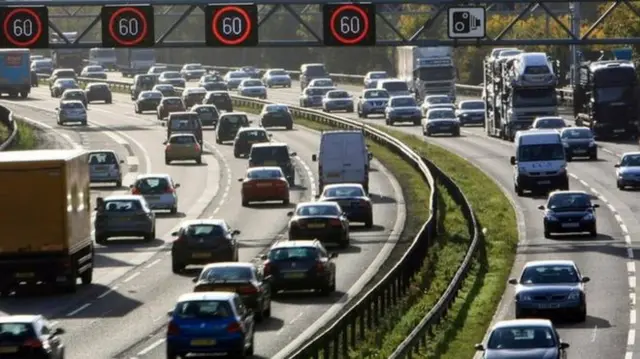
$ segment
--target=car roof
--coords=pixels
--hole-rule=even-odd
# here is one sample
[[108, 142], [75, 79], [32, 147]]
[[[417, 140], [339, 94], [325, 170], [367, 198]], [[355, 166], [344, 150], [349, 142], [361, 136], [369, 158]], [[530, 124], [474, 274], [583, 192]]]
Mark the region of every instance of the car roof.
[[44, 318], [40, 315], [11, 315], [7, 316], [0, 316], [0, 323], [31, 323], [36, 322], [34, 321]]
[[183, 302], [196, 301], [208, 300], [219, 301], [230, 301], [238, 295], [234, 292], [226, 292], [216, 291], [214, 292], [199, 292], [187, 293], [180, 296], [177, 301], [179, 303]]
[[514, 320], [506, 320], [500, 321], [495, 324], [492, 329], [493, 330], [501, 328], [506, 328], [526, 326], [532, 326], [547, 327], [552, 328], [553, 326], [552, 322], [547, 319], [516, 319]]
[[630, 152], [627, 152], [623, 153], [621, 157], [623, 157], [629, 155], [640, 155], [640, 151], [634, 151]]
[[540, 120], [565, 120], [560, 116], [542, 116], [540, 117], [536, 117], [534, 121], [534, 122]]
[[[92, 155], [90, 154], [101, 153], [111, 153], [117, 156], [117, 155], [116, 151], [108, 149], [93, 149], [95, 150], [91, 150], [87, 151], [87, 154]], [[79, 102], [78, 100], [77, 102]]]
[[415, 98], [413, 96], [409, 95], [404, 95], [402, 96], [394, 96], [390, 98], [390, 102], [391, 101], [395, 99], [411, 99], [415, 100]]
[[175, 87], [171, 84], [157, 84], [155, 85], [153, 86], [155, 87]]
[[557, 194], [580, 194], [585, 195], [591, 197], [591, 194], [585, 191], [573, 190], [557, 190], [550, 193], [549, 192], [549, 196]]
[[448, 100], [449, 96], [447, 95], [429, 95], [425, 97], [425, 99], [440, 98], [447, 98]]
[[185, 88], [184, 92], [185, 91], [188, 93], [206, 93], [206, 89], [201, 87], [193, 87], [191, 88]]
[[349, 95], [348, 91], [341, 89], [335, 89], [330, 91], [326, 94], [338, 92], [341, 93], [347, 93], [347, 95]]
[[221, 115], [221, 119], [222, 117], [231, 116], [235, 116], [239, 115], [247, 117], [247, 113], [243, 112], [226, 112]]
[[531, 267], [555, 265], [568, 266], [576, 266], [575, 262], [572, 260], [540, 260], [536, 261], [530, 261], [526, 263], [525, 262], [524, 268], [529, 268]]
[[83, 102], [79, 100], [73, 99], [63, 99], [62, 101], [61, 99], [61, 104], [83, 104]]
[[210, 219], [204, 218], [203, 219], [199, 219], [187, 220], [183, 221], [180, 223], [180, 227], [185, 227], [195, 225], [215, 225], [220, 226], [226, 224], [225, 220], [221, 219], [209, 218]]
[[561, 129], [560, 131], [563, 132], [572, 130], [576, 130], [587, 131], [585, 130], [591, 131], [591, 129], [587, 127], [583, 126], [574, 126], [572, 127], [566, 127]]
[[246, 262], [219, 262], [215, 263], [211, 263], [206, 265], [202, 270], [203, 272], [211, 268], [230, 268], [228, 267], [235, 268], [251, 268], [251, 269], [255, 268], [254, 264]]
[[463, 100], [459, 102], [459, 104], [470, 103], [484, 103], [482, 104], [486, 103], [482, 100], [480, 99], [475, 99], [471, 100]]
[[251, 131], [256, 131], [267, 132], [267, 130], [261, 127], [243, 127], [239, 129], [238, 132], [239, 133]]
[[364, 187], [359, 183], [341, 183], [339, 184], [335, 184], [325, 185], [323, 191], [329, 189], [339, 188], [346, 187], [358, 187], [364, 190]]
[[217, 107], [215, 105], [211, 104], [198, 104], [191, 107], [191, 112], [195, 112], [193, 110], [196, 108], [213, 108], [217, 109]]
[[108, 84], [104, 82], [93, 82], [95, 83], [91, 83], [87, 84], [87, 87], [98, 86], [108, 86]]
[[326, 80], [333, 81], [330, 77], [324, 77], [320, 78], [316, 78], [311, 80], [311, 82], [326, 81]]
[[67, 89], [62, 93], [78, 92], [85, 92], [81, 89]]
[[256, 143], [252, 145], [252, 148], [269, 147], [286, 147], [287, 145], [286, 143], [278, 142], [264, 142], [262, 143]]
[[195, 135], [191, 133], [181, 132], [177, 133], [175, 133], [170, 136], [170, 138], [179, 137], [194, 137], [195, 139]]
[[302, 202], [297, 204], [296, 208], [306, 207], [311, 206], [321, 206], [334, 207], [339, 206], [337, 203], [333, 202]]
[[169, 174], [155, 173], [148, 173], [144, 174], [141, 174], [137, 175], [136, 180], [148, 178], [162, 178], [171, 179], [171, 177]]
[[169, 97], [163, 97], [162, 101], [163, 99], [163, 101], [166, 100], [183, 100], [179, 97], [175, 96], [171, 96]]
[[258, 171], [263, 170], [278, 171], [282, 171], [280, 167], [278, 166], [262, 166], [258, 167], [252, 167], [247, 169], [247, 172]]
[[286, 240], [284, 241], [279, 241], [273, 244], [270, 249], [285, 248], [308, 247], [317, 247], [319, 243], [317, 240]]
[[288, 105], [287, 104], [277, 103], [270, 103], [263, 105], [268, 108], [269, 107], [288, 107]]
[[152, 90], [144, 90], [146, 91], [141, 91], [140, 94], [152, 93], [161, 95], [162, 93], [160, 91]]
[[144, 197], [140, 195], [126, 194], [120, 194], [116, 195], [111, 195], [103, 198], [104, 201], [109, 201], [128, 200], [140, 200], [144, 199]]

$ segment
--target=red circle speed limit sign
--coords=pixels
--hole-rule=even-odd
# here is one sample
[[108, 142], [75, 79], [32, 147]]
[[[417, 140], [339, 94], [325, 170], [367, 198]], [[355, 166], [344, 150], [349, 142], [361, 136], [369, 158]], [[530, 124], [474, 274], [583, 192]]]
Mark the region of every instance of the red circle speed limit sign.
[[17, 48], [48, 48], [48, 40], [49, 36], [48, 27], [48, 11], [46, 7], [6, 7], [0, 9], [0, 20], [2, 24], [2, 35], [0, 38], [0, 47]]
[[323, 10], [324, 44], [328, 46], [374, 46], [376, 41], [375, 26], [375, 7], [371, 4], [325, 4]]
[[102, 27], [102, 41], [103, 47], [151, 47], [155, 44], [154, 25], [154, 15], [152, 6], [104, 6], [101, 13]]
[[205, 8], [206, 44], [209, 46], [256, 46], [258, 43], [258, 34], [257, 30], [258, 22], [256, 5], [210, 5]]

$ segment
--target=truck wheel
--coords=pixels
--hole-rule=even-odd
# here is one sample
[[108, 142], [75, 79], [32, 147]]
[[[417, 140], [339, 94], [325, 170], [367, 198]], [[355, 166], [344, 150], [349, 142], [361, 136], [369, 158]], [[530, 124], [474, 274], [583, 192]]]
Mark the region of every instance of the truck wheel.
[[26, 99], [28, 97], [29, 93], [30, 92], [20, 92], [20, 97], [24, 99]]
[[105, 245], [107, 243], [107, 239], [109, 239], [105, 236], [96, 236], [95, 238], [95, 242], [98, 244]]
[[81, 283], [84, 285], [88, 285], [92, 283], [93, 273], [93, 268], [90, 268], [81, 274]]
[[144, 240], [148, 242], [150, 242], [156, 239], [156, 237], [155, 228], [152, 232], [148, 233], [144, 236]]

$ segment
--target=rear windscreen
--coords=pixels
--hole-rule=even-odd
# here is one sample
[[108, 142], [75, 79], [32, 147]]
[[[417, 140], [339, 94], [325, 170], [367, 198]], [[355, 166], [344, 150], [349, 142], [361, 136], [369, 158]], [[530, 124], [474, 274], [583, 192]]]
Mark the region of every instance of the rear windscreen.
[[142, 207], [139, 201], [127, 200], [115, 200], [111, 201], [105, 201], [104, 208], [105, 212], [133, 212], [138, 211], [142, 209]]
[[26, 339], [34, 337], [35, 333], [31, 324], [29, 323], [2, 323], [0, 326], [0, 344], [10, 342], [23, 341]]
[[283, 146], [275, 146], [273, 147], [252, 147], [250, 156], [252, 160], [260, 162], [270, 160], [285, 161], [289, 161], [289, 154], [287, 148]]
[[74, 71], [61, 71], [55, 74], [59, 78], [66, 78], [75, 77], [76, 75]]
[[245, 125], [248, 125], [248, 119], [244, 116], [225, 116], [223, 121], [221, 122], [221, 126], [224, 127], [228, 126], [231, 127], [237, 127]]
[[143, 193], [161, 193], [165, 191], [170, 188], [169, 182], [164, 178], [147, 178], [139, 180], [136, 184], [136, 188], [140, 190]]
[[173, 106], [178, 106], [182, 105], [182, 101], [179, 99], [167, 99], [162, 102], [166, 105]]
[[113, 153], [109, 152], [101, 152], [99, 153], [91, 153], [89, 156], [89, 164], [94, 165], [98, 165], [115, 164], [119, 163], [116, 157]]
[[268, 136], [266, 132], [264, 131], [254, 130], [256, 131], [250, 130], [252, 131], [245, 131], [241, 133], [240, 133], [239, 137], [243, 139], [245, 139], [249, 141], [264, 141], [268, 140]]
[[204, 273], [201, 274], [201, 279], [205, 279], [209, 281], [249, 281], [253, 279], [253, 274], [252, 269], [248, 267], [232, 266], [223, 266], [219, 267], [215, 267], [207, 269]]
[[290, 247], [288, 248], [277, 248], [270, 251], [269, 255], [269, 259], [274, 261], [287, 260], [305, 260], [303, 259], [315, 260], [317, 257], [317, 250], [312, 247]]
[[185, 234], [190, 237], [220, 237], [226, 235], [222, 227], [217, 225], [202, 225], [191, 225], [186, 229]]
[[173, 136], [175, 137], [171, 137], [170, 142], [172, 144], [191, 144], [195, 143], [195, 138], [192, 136]]
[[194, 130], [198, 128], [197, 121], [198, 120], [190, 119], [171, 119], [170, 122], [170, 126], [171, 130]]
[[228, 302], [226, 301], [204, 300], [200, 301], [191, 301], [178, 303], [173, 313], [174, 316], [184, 319], [199, 319], [222, 318], [232, 317], [234, 314]]

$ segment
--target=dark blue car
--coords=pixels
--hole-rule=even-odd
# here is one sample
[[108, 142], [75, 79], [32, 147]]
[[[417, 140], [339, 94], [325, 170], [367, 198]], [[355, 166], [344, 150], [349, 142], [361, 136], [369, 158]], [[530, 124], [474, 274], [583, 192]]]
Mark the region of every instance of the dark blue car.
[[595, 209], [600, 206], [597, 204], [592, 204], [590, 194], [582, 191], [556, 191], [549, 194], [546, 206], [542, 205], [537, 208], [544, 211], [544, 217], [543, 222], [545, 238], [551, 238], [553, 233], [583, 233], [587, 232], [592, 237], [597, 237], [597, 223]]

